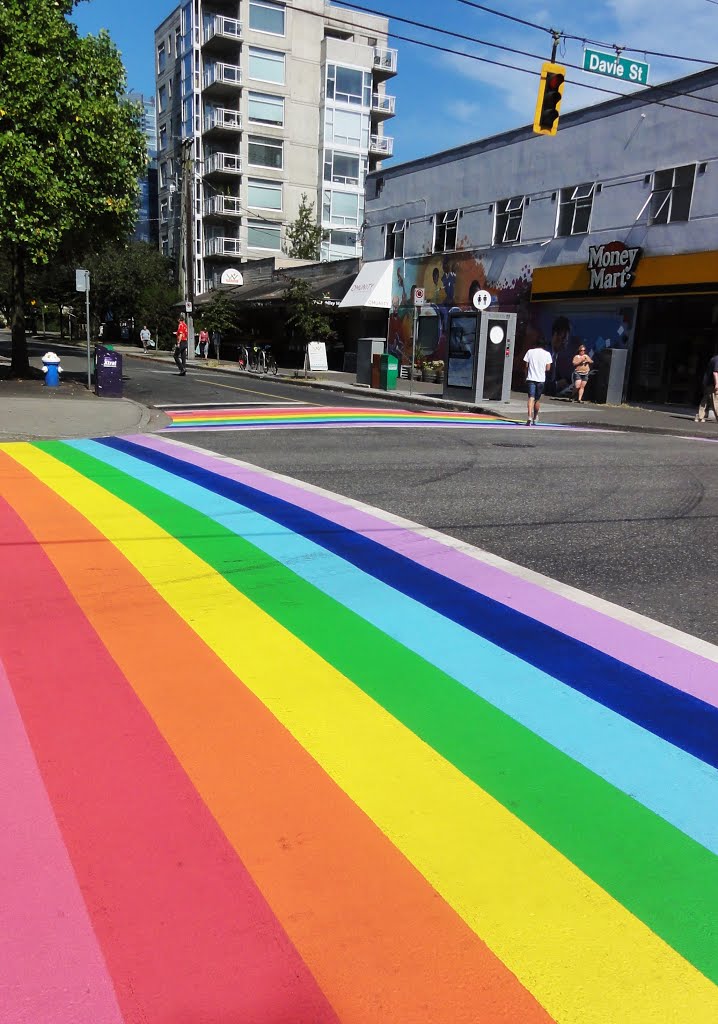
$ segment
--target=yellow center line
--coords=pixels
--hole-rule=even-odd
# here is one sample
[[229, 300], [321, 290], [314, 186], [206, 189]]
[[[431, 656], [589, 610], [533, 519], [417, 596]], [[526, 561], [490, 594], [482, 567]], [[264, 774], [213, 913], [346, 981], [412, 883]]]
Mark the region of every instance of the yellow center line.
[[211, 384], [217, 387], [221, 387], [256, 395], [263, 396], [261, 397], [293, 404], [308, 405], [322, 405], [325, 403], [316, 403], [291, 399], [279, 396], [271, 396], [264, 392], [260, 392], [249, 388], [223, 384], [204, 378], [193, 377], [195, 381]]

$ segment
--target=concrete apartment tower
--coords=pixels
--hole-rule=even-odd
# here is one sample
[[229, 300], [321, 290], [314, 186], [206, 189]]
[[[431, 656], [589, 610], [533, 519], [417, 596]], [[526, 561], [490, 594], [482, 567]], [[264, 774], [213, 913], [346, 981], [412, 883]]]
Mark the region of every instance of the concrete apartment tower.
[[393, 139], [383, 133], [384, 121], [394, 115], [395, 98], [386, 92], [386, 83], [397, 71], [397, 52], [387, 46], [388, 20], [338, 8], [323, 0], [189, 0], [171, 13], [155, 31], [158, 138], [160, 249], [178, 260], [181, 284], [189, 299], [234, 278], [242, 261], [282, 254], [285, 227], [295, 219], [305, 192], [328, 234], [320, 255], [326, 260], [360, 255], [365, 175], [393, 152]]

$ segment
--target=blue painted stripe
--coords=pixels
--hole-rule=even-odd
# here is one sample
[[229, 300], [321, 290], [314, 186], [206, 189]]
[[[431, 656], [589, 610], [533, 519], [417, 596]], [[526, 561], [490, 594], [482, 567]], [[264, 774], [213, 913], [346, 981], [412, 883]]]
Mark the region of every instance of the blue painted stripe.
[[713, 809], [718, 805], [718, 772], [678, 748], [667, 743], [482, 638], [380, 582], [310, 540], [214, 492], [132, 456], [92, 442], [72, 442], [73, 446], [187, 505], [245, 539], [338, 602], [389, 635], [535, 733], [714, 852], [718, 852], [718, 829]]
[[316, 543], [402, 593], [491, 642], [714, 767], [718, 767], [718, 709], [639, 670], [440, 574], [318, 515], [246, 485], [165, 455], [117, 438], [105, 438], [99, 442], [178, 475], [257, 512]]

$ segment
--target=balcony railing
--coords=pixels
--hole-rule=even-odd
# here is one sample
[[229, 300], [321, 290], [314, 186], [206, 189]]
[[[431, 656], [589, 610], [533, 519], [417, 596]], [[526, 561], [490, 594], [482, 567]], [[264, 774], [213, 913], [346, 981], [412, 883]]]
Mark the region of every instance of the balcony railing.
[[396, 74], [397, 70], [398, 52], [396, 49], [378, 47], [374, 49], [373, 64], [374, 70], [382, 72], [386, 74]]
[[203, 88], [207, 89], [215, 85], [220, 85], [241, 88], [242, 80], [242, 68], [236, 65], [219, 62], [215, 62], [205, 69], [203, 81]]
[[207, 132], [214, 130], [242, 131], [242, 115], [239, 111], [226, 108], [212, 108], [206, 111], [204, 121], [204, 131]]
[[395, 112], [395, 106], [396, 100], [395, 96], [391, 95], [374, 93], [372, 99], [371, 109], [373, 113], [385, 116], [393, 116]]
[[388, 157], [393, 154], [393, 145], [394, 141], [393, 137], [381, 135], [371, 135], [370, 138], [369, 150], [371, 154]]
[[237, 175], [242, 173], [242, 161], [240, 155], [221, 152], [215, 153], [208, 157], [204, 166], [204, 175], [207, 176], [214, 174], [226, 174]]
[[205, 257], [240, 257], [242, 252], [240, 239], [229, 237], [214, 237], [206, 240], [205, 245]]
[[243, 23], [235, 19], [219, 15], [215, 15], [205, 23], [202, 39], [203, 45], [209, 43], [214, 39], [233, 41], [238, 43], [241, 39], [243, 31]]
[[205, 204], [204, 208], [205, 216], [220, 216], [237, 217], [241, 216], [241, 201], [239, 197], [232, 196], [214, 195]]

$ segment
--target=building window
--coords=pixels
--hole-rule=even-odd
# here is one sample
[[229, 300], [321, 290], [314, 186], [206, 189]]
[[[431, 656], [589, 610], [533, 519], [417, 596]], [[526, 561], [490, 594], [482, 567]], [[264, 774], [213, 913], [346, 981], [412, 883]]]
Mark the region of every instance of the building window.
[[456, 249], [458, 221], [458, 209], [448, 211], [436, 214], [434, 220], [434, 229], [433, 252], [448, 252]]
[[157, 48], [157, 67], [158, 73], [162, 73], [166, 69], [167, 57], [166, 48], [164, 43], [160, 43]]
[[349, 193], [332, 190], [325, 190], [323, 194], [323, 221], [342, 226], [351, 227], [358, 227], [360, 223], [360, 216], [362, 209], [362, 197], [357, 193]]
[[651, 223], [669, 223], [677, 221], [687, 221], [689, 217], [695, 174], [695, 164], [690, 164], [671, 169], [656, 171], [653, 176], [649, 221]]
[[167, 129], [166, 125], [162, 125], [159, 130], [159, 149], [161, 152], [167, 149], [168, 139], [167, 133]]
[[329, 150], [325, 152], [324, 165], [324, 181], [347, 185], [363, 186], [365, 170], [365, 161], [357, 155], [349, 154]]
[[358, 69], [344, 67], [333, 64], [329, 64], [327, 68], [327, 77], [326, 92], [327, 98], [337, 102], [367, 107], [371, 107], [372, 79], [371, 74]]
[[385, 250], [385, 259], [403, 258], [404, 254], [406, 221], [399, 221], [388, 224], [386, 229]]
[[158, 112], [162, 113], [166, 110], [167, 102], [167, 85], [161, 85], [158, 91]]
[[259, 222], [248, 221], [248, 247], [255, 248], [266, 249], [276, 251], [281, 251], [281, 227]]
[[367, 149], [369, 140], [369, 117], [358, 112], [335, 109], [330, 107], [325, 110], [325, 140], [329, 145], [348, 146]]
[[283, 141], [257, 136], [249, 136], [248, 143], [248, 161], [250, 165], [280, 170], [283, 166]]
[[248, 114], [250, 122], [282, 127], [284, 123], [284, 98], [271, 95], [250, 92], [248, 102]]
[[251, 207], [270, 210], [282, 210], [282, 187], [281, 183], [257, 179], [248, 179], [248, 205]]
[[285, 54], [281, 52], [249, 47], [249, 75], [250, 79], [283, 85], [285, 81]]
[[249, 27], [253, 30], [278, 35], [285, 35], [285, 9], [283, 5], [265, 0], [250, 0], [249, 7]]
[[525, 202], [525, 197], [521, 196], [502, 200], [497, 203], [494, 239], [494, 245], [506, 244], [519, 242], [521, 237], [522, 220]]
[[587, 233], [589, 229], [595, 185], [594, 183], [586, 183], [573, 187], [561, 189], [557, 233], [558, 238], [579, 234]]

